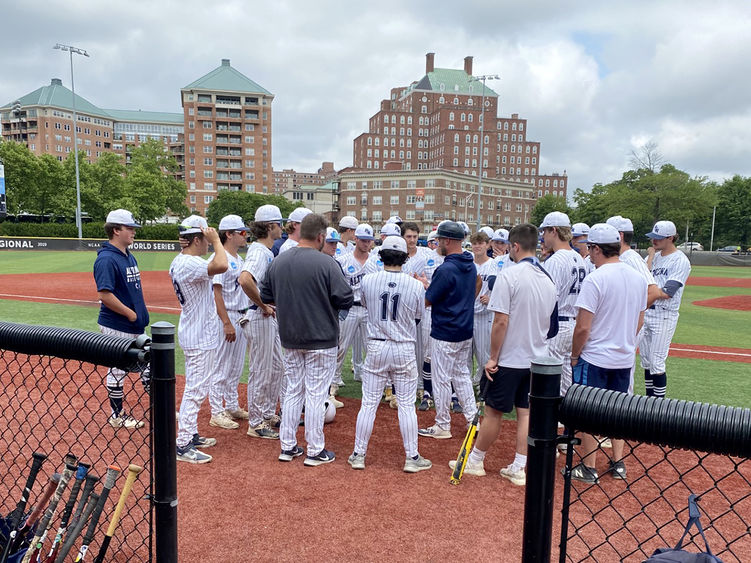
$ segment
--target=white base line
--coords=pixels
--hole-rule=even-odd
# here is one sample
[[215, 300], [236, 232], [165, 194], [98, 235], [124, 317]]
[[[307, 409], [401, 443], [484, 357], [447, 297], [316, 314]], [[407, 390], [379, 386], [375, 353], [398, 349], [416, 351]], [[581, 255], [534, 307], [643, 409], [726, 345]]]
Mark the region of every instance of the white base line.
[[735, 356], [751, 357], [751, 353], [731, 352], [714, 351], [710, 350], [704, 350], [685, 348], [681, 348], [671, 347], [670, 349], [671, 351], [686, 352], [708, 354]]
[[[92, 305], [99, 305], [100, 301], [83, 300], [60, 298], [55, 298], [39, 296], [8, 294], [4, 294], [0, 293], [0, 298], [8, 298], [15, 299], [19, 298], [37, 301], [48, 301], [65, 302]], [[157, 306], [148, 306], [149, 310], [179, 313], [182, 309], [178, 308]]]

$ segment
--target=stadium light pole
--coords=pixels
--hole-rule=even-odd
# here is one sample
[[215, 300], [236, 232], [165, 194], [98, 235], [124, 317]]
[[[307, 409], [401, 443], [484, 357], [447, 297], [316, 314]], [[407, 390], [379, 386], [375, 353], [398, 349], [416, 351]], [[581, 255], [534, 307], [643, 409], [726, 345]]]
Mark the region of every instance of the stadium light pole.
[[487, 80], [498, 80], [501, 78], [497, 75], [493, 74], [489, 75], [474, 76], [470, 77], [470, 82], [482, 82], [481, 118], [480, 119], [480, 153], [478, 161], [478, 193], [477, 209], [478, 213], [477, 218], [477, 232], [481, 227], [481, 205], [482, 187], [483, 155], [484, 147], [484, 121], [485, 95], [485, 84]]
[[82, 216], [80, 190], [80, 180], [78, 156], [77, 129], [77, 119], [73, 64], [73, 54], [77, 54], [89, 57], [88, 51], [72, 46], [58, 43], [52, 48], [55, 49], [69, 52], [70, 58], [70, 67], [72, 98], [73, 120], [74, 151], [75, 167], [76, 189], [76, 222], [79, 240], [82, 239]]

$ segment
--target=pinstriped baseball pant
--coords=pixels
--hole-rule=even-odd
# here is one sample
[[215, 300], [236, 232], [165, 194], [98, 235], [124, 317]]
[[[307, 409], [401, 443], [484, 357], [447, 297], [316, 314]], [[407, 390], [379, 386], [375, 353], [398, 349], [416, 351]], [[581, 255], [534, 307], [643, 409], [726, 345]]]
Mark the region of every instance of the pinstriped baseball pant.
[[305, 408], [305, 439], [307, 443], [307, 455], [312, 456], [317, 455], [325, 446], [325, 439], [323, 429], [325, 409], [325, 403], [336, 367], [337, 347], [315, 350], [287, 349], [284, 360], [287, 379], [282, 408], [282, 419], [280, 429], [281, 450], [291, 450], [297, 443], [296, 435], [304, 402]]
[[231, 322], [236, 330], [236, 338], [234, 342], [228, 342], [224, 337], [223, 331], [220, 327], [220, 342], [216, 352], [214, 368], [209, 391], [209, 400], [212, 416], [216, 416], [227, 410], [235, 410], [239, 408], [238, 395], [238, 386], [244, 365], [247, 346], [247, 341], [243, 331], [237, 323], [242, 316], [238, 311], [228, 310], [227, 313]]
[[547, 340], [548, 354], [552, 357], [562, 362], [560, 390], [561, 397], [566, 394], [572, 383], [571, 353], [572, 349], [573, 334], [576, 321], [572, 319], [568, 321], [559, 321], [559, 330], [556, 336]]
[[679, 315], [678, 311], [671, 311], [657, 308], [653, 311], [649, 309], [644, 316], [644, 322], [639, 343], [641, 367], [655, 374], [665, 373], [669, 347], [676, 329]]
[[406, 456], [413, 457], [418, 454], [417, 416], [415, 410], [415, 403], [417, 384], [417, 368], [414, 353], [414, 344], [410, 342], [401, 342], [369, 340], [366, 358], [362, 373], [362, 398], [361, 407], [357, 417], [356, 431], [354, 451], [361, 454], [366, 454], [378, 407], [384, 387], [388, 382], [393, 382], [398, 405], [398, 420]]
[[184, 349], [185, 365], [185, 385], [179, 411], [178, 422], [177, 445], [183, 447], [191, 441], [194, 434], [198, 433], [197, 419], [200, 408], [208, 393], [215, 354], [215, 350]]
[[[474, 318], [472, 345], [470, 353], [468, 366], [470, 370], [473, 385], [479, 385], [480, 379], [483, 373], [490, 354], [490, 339], [494, 313], [487, 310], [481, 313], [475, 313]], [[477, 366], [473, 372], [473, 358], [476, 358]]]
[[284, 367], [277, 321], [273, 316], [265, 317], [260, 310], [255, 310], [248, 313], [249, 322], [245, 325], [244, 330], [250, 347], [249, 370], [247, 390], [248, 400], [249, 424], [252, 428], [262, 423], [264, 418], [269, 418], [276, 412], [276, 403], [281, 391], [282, 383], [284, 376]]
[[463, 409], [463, 413], [468, 422], [472, 421], [477, 409], [469, 371], [466, 360], [472, 345], [472, 338], [459, 342], [450, 342], [438, 340], [431, 337], [431, 353], [432, 381], [436, 413], [435, 424], [445, 430], [450, 430], [451, 416], [450, 417], [451, 388], [452, 382], [458, 399]]
[[[335, 374], [331, 384], [341, 379], [341, 373], [347, 350], [351, 347], [358, 331], [362, 331], [363, 336], [367, 334], [367, 310], [362, 306], [353, 306], [349, 311], [346, 318], [339, 323], [339, 335]], [[353, 358], [357, 355], [353, 349]]]

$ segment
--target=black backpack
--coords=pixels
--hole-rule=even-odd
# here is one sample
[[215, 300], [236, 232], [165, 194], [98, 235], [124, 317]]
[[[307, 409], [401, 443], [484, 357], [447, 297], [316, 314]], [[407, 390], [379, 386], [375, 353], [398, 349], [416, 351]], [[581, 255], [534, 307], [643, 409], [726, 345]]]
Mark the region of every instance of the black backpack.
[[[674, 548], [659, 548], [643, 563], [722, 563], [722, 560], [713, 555], [709, 547], [700, 522], [700, 511], [697, 502], [696, 495], [691, 494], [688, 499], [689, 503], [689, 520], [686, 526], [683, 534]], [[682, 549], [683, 542], [693, 526], [696, 526], [705, 544], [706, 552], [694, 553], [688, 552]]]

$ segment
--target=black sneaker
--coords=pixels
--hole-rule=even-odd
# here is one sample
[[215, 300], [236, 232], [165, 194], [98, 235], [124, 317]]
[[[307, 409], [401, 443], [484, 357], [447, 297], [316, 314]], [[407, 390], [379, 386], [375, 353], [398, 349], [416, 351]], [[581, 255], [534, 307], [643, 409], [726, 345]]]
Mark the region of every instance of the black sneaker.
[[324, 449], [316, 455], [312, 456], [308, 455], [304, 461], [304, 466], [316, 466], [329, 463], [335, 461], [335, 456], [334, 452]]
[[627, 474], [625, 465], [623, 461], [612, 462], [612, 459], [609, 463], [609, 471], [612, 472], [612, 477], [615, 479], [626, 480]]
[[[571, 470], [571, 479], [590, 484], [598, 483], [599, 476], [596, 470], [588, 467], [581, 463], [580, 463]], [[565, 476], [565, 466], [561, 471]]]
[[204, 448], [214, 446], [217, 444], [216, 439], [213, 438], [203, 437], [196, 433], [193, 436], [192, 443], [195, 448]]
[[297, 457], [301, 456], [304, 452], [302, 448], [297, 445], [292, 448], [293, 449], [287, 450], [282, 450], [277, 460], [284, 462], [288, 462]]

